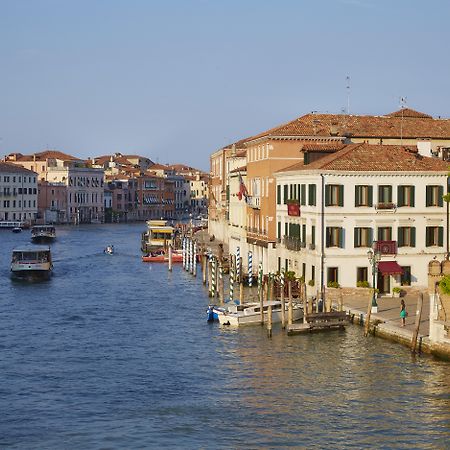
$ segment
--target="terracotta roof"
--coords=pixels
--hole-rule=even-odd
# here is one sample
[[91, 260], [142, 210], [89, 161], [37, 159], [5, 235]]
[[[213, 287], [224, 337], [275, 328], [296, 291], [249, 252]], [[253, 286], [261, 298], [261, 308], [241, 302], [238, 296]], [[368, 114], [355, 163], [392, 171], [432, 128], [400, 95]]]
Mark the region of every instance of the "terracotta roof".
[[80, 159], [62, 152], [54, 150], [47, 150], [45, 151], [36, 153], [29, 155], [22, 155], [17, 157], [17, 161], [34, 161], [35, 159], [38, 161], [44, 161], [48, 159], [58, 159], [66, 161], [70, 160], [74, 160], [79, 161]]
[[307, 152], [321, 152], [326, 153], [324, 152], [331, 153], [340, 150], [346, 146], [342, 142], [336, 141], [337, 142], [329, 143], [307, 143], [302, 146], [302, 151]]
[[413, 118], [425, 118], [430, 119], [434, 118], [430, 115], [408, 108], [404, 108], [386, 115], [388, 117], [394, 117]]
[[303, 170], [330, 170], [356, 172], [359, 171], [367, 172], [374, 171], [384, 172], [399, 171], [409, 172], [422, 171], [437, 171], [448, 172], [448, 163], [436, 158], [422, 156], [417, 153], [411, 153], [410, 148], [394, 145], [372, 145], [365, 143], [359, 144], [351, 144], [347, 145], [341, 150], [306, 165], [301, 162], [279, 171], [280, 172]]
[[261, 137], [304, 136], [343, 137], [350, 136], [366, 138], [372, 137], [385, 138], [434, 138], [450, 139], [450, 119], [434, 119], [427, 115], [407, 109], [407, 116], [400, 117], [397, 112], [385, 116], [375, 116], [332, 114], [307, 114], [285, 124], [278, 126], [247, 139], [246, 143]]
[[231, 173], [246, 172], [247, 168], [246, 164], [245, 166], [239, 167], [232, 170], [229, 172]]
[[0, 162], [0, 172], [5, 173], [25, 173], [31, 175], [37, 175], [37, 173], [33, 171], [26, 169], [20, 165], [7, 163], [3, 162]]

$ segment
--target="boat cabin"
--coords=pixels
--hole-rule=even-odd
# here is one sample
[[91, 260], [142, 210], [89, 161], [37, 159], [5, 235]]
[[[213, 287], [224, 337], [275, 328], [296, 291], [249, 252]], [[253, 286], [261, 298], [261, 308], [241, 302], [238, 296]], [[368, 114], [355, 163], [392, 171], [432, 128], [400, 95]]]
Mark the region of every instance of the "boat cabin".
[[169, 225], [168, 225], [167, 221], [161, 220], [150, 220], [146, 222], [147, 224], [148, 230], [142, 234], [141, 250], [144, 252], [151, 252], [162, 249], [166, 250], [169, 245], [173, 245], [174, 241], [174, 227]]

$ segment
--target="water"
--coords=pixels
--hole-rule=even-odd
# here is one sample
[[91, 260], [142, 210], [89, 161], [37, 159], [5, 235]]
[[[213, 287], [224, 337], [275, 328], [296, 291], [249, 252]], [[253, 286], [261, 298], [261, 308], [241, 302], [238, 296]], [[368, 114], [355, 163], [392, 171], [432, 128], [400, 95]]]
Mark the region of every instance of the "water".
[[[407, 348], [376, 338], [364, 338], [360, 327], [350, 326], [345, 332], [287, 337], [276, 326], [271, 341], [260, 326], [235, 331], [206, 323], [205, 309], [208, 303], [200, 278], [194, 279], [176, 265], [170, 274], [165, 265], [151, 265], [140, 262], [139, 239], [143, 224], [57, 228], [58, 240], [51, 246], [55, 262], [54, 275], [50, 281], [39, 283], [14, 282], [9, 279], [10, 254], [13, 247], [29, 243], [29, 231], [17, 235], [3, 229], [0, 237], [0, 447], [33, 449], [178, 448], [428, 448], [439, 449], [450, 448], [450, 364], [427, 357], [412, 359]], [[103, 254], [103, 248], [111, 242], [117, 252], [111, 256]]]

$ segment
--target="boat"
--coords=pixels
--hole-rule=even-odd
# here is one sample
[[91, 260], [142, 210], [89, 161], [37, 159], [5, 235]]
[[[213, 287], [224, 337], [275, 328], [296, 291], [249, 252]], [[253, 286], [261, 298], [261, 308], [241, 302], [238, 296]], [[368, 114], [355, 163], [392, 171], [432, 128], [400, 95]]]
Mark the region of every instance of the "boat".
[[20, 229], [26, 228], [26, 226], [25, 222], [17, 221], [0, 221], [0, 229], [4, 228], [8, 229], [8, 228], [12, 229], [17, 228], [22, 228]]
[[[214, 312], [217, 313], [218, 320], [221, 325], [227, 325], [236, 326], [257, 324], [261, 324], [260, 302], [256, 303], [249, 303], [241, 305], [230, 305], [225, 309], [215, 308]], [[281, 322], [281, 317], [282, 307], [281, 301], [273, 301], [264, 302], [263, 307], [264, 317], [264, 321], [267, 322], [267, 312], [270, 305], [272, 308], [272, 322], [274, 323]], [[300, 304], [294, 302], [293, 307], [293, 321], [297, 321], [303, 317], [303, 310]], [[287, 321], [289, 305], [287, 301], [285, 304], [285, 316]]]
[[22, 228], [17, 226], [18, 227], [14, 227], [12, 230], [13, 233], [20, 233], [22, 230]]
[[48, 246], [31, 246], [12, 250], [11, 271], [12, 276], [17, 278], [44, 279], [48, 279], [52, 272], [53, 266], [50, 249]]
[[112, 255], [114, 252], [114, 247], [113, 245], [109, 245], [104, 249], [104, 253]]
[[141, 250], [145, 253], [149, 253], [162, 250], [167, 250], [169, 245], [174, 245], [174, 227], [168, 224], [166, 220], [147, 220], [147, 231], [141, 234]]
[[[168, 262], [169, 258], [168, 253], [162, 250], [159, 251], [151, 252], [141, 257], [143, 262], [154, 262], [161, 263]], [[183, 262], [183, 255], [181, 251], [173, 250], [172, 255], [172, 263], [179, 263]]]
[[34, 242], [46, 242], [53, 241], [56, 237], [56, 231], [54, 226], [50, 225], [37, 225], [32, 227], [31, 232], [31, 240]]

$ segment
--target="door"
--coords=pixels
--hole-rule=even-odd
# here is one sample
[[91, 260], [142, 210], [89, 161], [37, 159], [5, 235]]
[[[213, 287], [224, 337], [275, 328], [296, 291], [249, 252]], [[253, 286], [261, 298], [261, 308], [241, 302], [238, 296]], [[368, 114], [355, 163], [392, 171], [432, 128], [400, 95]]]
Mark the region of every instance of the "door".
[[390, 293], [390, 275], [386, 274], [387, 275], [384, 275], [380, 272], [378, 272], [377, 287], [379, 289], [379, 293], [382, 294]]

